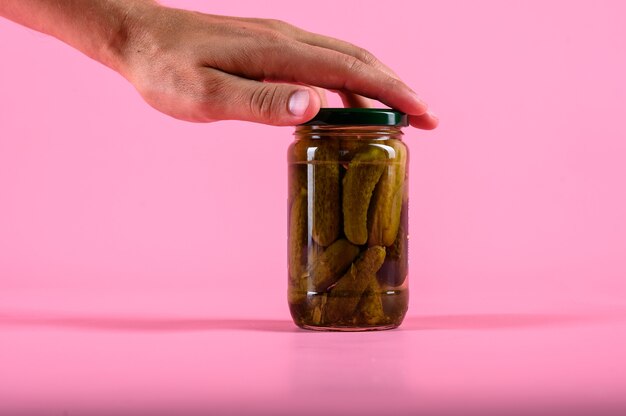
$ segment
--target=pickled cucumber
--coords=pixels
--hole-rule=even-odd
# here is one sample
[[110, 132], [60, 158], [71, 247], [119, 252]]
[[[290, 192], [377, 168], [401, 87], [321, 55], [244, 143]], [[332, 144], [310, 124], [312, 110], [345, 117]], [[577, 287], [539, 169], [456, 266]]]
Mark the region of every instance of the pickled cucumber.
[[339, 165], [337, 158], [338, 148], [338, 142], [334, 141], [321, 141], [315, 151], [312, 167], [314, 191], [311, 196], [313, 206], [312, 229], [312, 238], [319, 244], [323, 246], [328, 246], [338, 238], [340, 231], [341, 213]]
[[362, 296], [376, 275], [383, 263], [385, 258], [385, 248], [380, 246], [374, 246], [365, 250], [344, 276], [341, 277], [334, 287], [330, 290], [324, 310], [324, 322], [342, 322], [345, 324], [352, 322], [355, 316], [355, 312]]
[[302, 193], [306, 194], [307, 190], [307, 179], [306, 164], [301, 164], [299, 165], [295, 164], [289, 166], [288, 187], [288, 206], [291, 207], [296, 197]]
[[344, 233], [351, 242], [357, 245], [362, 245], [366, 243], [368, 238], [367, 221], [367, 214], [373, 192], [385, 168], [385, 162], [387, 158], [387, 152], [379, 146], [368, 146], [356, 153], [350, 162], [343, 180], [343, 203]]
[[381, 298], [381, 289], [374, 274], [370, 279], [369, 283], [358, 305], [358, 310], [356, 319], [356, 323], [372, 325], [380, 324], [386, 322], [386, 319]]
[[368, 245], [373, 246], [377, 245], [390, 246], [394, 243], [399, 228], [401, 211], [404, 193], [404, 185], [406, 169], [407, 151], [401, 146], [394, 146], [395, 158], [391, 164], [385, 169], [374, 191], [368, 215], [368, 222], [369, 232]]
[[359, 248], [345, 239], [339, 239], [320, 254], [316, 255], [310, 263], [308, 270], [309, 286], [308, 290], [316, 292], [321, 292], [325, 291], [340, 278], [345, 271], [359, 254]]
[[288, 160], [289, 164], [288, 173], [288, 206], [291, 207], [295, 198], [302, 192], [307, 193], [307, 147], [305, 143], [299, 142], [295, 142], [290, 148], [288, 154]]
[[310, 308], [310, 312], [311, 316], [310, 320], [313, 325], [323, 325], [323, 313], [327, 299], [327, 294], [324, 294], [316, 297], [311, 300]]
[[397, 235], [392, 245], [387, 248], [387, 256], [383, 265], [378, 273], [378, 281], [386, 288], [394, 288], [403, 285], [408, 275], [408, 228], [408, 200], [405, 195], [405, 201], [402, 206], [400, 217], [400, 223]]
[[304, 269], [307, 234], [307, 194], [301, 191], [295, 198], [291, 206], [289, 218], [288, 256], [289, 260], [289, 274], [291, 282], [297, 286], [299, 281], [303, 276]]

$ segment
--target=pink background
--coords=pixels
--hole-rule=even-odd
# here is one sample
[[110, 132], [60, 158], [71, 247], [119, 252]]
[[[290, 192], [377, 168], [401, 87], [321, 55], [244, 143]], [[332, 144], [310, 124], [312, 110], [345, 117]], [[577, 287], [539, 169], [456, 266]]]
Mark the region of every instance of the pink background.
[[237, 413], [255, 409], [255, 414], [319, 414], [321, 406], [348, 414], [403, 414], [419, 411], [436, 414], [484, 412], [625, 414], [626, 405], [626, 205], [624, 194], [626, 171], [626, 30], [623, 1], [337, 2], [171, 1], [166, 4], [218, 14], [279, 18], [313, 31], [349, 40], [374, 52], [423, 96], [442, 121], [436, 132], [405, 130], [411, 152], [411, 310], [402, 330], [361, 334], [313, 334], [293, 328], [286, 305], [286, 152], [293, 130], [232, 121], [205, 125], [181, 123], [151, 110], [121, 77], [55, 40], [0, 19], [0, 414], [126, 414], [138, 410]]

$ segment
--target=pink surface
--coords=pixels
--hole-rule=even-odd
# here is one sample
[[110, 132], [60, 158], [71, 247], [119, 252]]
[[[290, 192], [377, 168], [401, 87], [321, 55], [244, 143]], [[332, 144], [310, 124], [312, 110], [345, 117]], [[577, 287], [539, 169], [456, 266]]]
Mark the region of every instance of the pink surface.
[[196, 125], [171, 120], [148, 107], [122, 78], [54, 40], [0, 19], [0, 414], [127, 414], [133, 411], [236, 414], [322, 414], [389, 414], [514, 413], [625, 414], [626, 406], [626, 202], [624, 196], [626, 129], [623, 118], [626, 99], [626, 8], [621, 1], [579, 2], [393, 2], [385, 12], [380, 3], [344, 2], [209, 2], [180, 0], [167, 3], [218, 14], [280, 18], [310, 30], [344, 38], [369, 49], [392, 67], [429, 102], [442, 121], [436, 132], [405, 131], [411, 152], [411, 310], [402, 330], [363, 334], [317, 334], [296, 330], [290, 322], [286, 302], [286, 150], [293, 130], [236, 122]]

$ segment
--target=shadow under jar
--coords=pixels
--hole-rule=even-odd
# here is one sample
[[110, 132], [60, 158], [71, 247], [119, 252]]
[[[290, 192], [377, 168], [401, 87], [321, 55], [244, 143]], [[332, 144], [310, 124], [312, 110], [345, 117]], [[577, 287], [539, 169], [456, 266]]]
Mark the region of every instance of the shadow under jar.
[[288, 300], [291, 314], [295, 323], [304, 329], [350, 331], [390, 329], [400, 325], [408, 309], [408, 149], [401, 139], [401, 128], [407, 125], [407, 115], [393, 110], [324, 108], [310, 122], [296, 127], [295, 138], [288, 151], [289, 174], [288, 209], [288, 267], [289, 271]]

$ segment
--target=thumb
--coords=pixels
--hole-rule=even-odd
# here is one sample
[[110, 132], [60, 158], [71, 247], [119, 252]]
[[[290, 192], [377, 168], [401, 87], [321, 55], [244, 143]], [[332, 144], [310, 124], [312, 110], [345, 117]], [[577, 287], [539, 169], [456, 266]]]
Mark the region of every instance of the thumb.
[[278, 126], [294, 125], [306, 122], [315, 116], [321, 106], [321, 100], [319, 94], [311, 87], [303, 85], [289, 84], [270, 82], [261, 82], [232, 76], [228, 85], [229, 92], [220, 97], [222, 102], [216, 105], [219, 110], [214, 107], [212, 113], [223, 113], [214, 115], [219, 119], [233, 119], [249, 121]]

